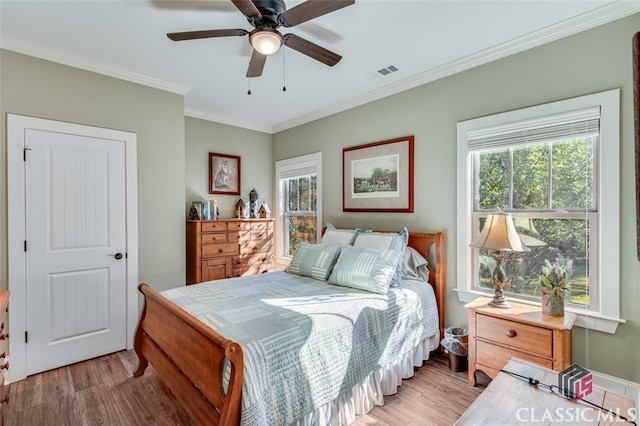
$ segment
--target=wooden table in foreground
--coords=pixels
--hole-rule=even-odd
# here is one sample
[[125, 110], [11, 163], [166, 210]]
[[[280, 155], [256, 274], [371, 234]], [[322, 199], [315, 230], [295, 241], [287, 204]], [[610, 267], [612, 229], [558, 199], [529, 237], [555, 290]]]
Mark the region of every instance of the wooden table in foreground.
[[[583, 399], [613, 412], [608, 413], [592, 406], [583, 401], [572, 401], [541, 386], [534, 387], [526, 381], [500, 371], [493, 380], [456, 423], [456, 425], [537, 424], [614, 424], [618, 425], [631, 424], [611, 413], [617, 413], [632, 421], [638, 422], [634, 399], [628, 396], [618, 394], [593, 384], [593, 392]], [[507, 371], [536, 379], [545, 384], [558, 385], [558, 372], [513, 357], [503, 369]]]

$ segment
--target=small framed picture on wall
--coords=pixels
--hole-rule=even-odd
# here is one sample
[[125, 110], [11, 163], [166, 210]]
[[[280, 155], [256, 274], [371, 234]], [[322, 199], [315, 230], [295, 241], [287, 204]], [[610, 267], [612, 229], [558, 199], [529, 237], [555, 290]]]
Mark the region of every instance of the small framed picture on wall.
[[209, 152], [209, 194], [216, 194], [239, 195], [241, 186], [240, 184], [241, 172], [241, 158], [237, 156]]

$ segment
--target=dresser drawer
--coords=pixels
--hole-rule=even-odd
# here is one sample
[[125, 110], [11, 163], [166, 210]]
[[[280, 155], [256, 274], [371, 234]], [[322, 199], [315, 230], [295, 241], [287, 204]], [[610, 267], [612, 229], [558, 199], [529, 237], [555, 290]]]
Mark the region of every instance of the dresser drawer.
[[228, 222], [228, 230], [231, 231], [242, 230], [246, 230], [248, 231], [251, 227], [250, 223], [245, 221], [232, 221]]
[[206, 244], [225, 243], [227, 242], [227, 234], [225, 233], [209, 233], [207, 234], [202, 234], [201, 238], [202, 244]]
[[233, 258], [233, 267], [234, 269], [250, 270], [252, 266], [254, 266], [259, 269], [262, 270], [264, 266], [271, 268], [273, 265], [273, 255], [269, 252], [262, 252], [253, 255], [237, 256]]
[[237, 230], [229, 231], [227, 235], [228, 235], [228, 242], [239, 242], [247, 240], [249, 240], [251, 235], [251, 231], [247, 229], [247, 230], [242, 229], [244, 230]]
[[503, 368], [511, 357], [515, 357], [526, 360], [551, 369], [553, 366], [553, 361], [549, 359], [538, 357], [526, 352], [522, 352], [507, 348], [497, 346], [481, 341], [476, 341], [476, 352], [477, 350], [476, 363], [488, 367], [495, 370], [499, 370]]
[[240, 244], [240, 253], [238, 254], [245, 255], [261, 252], [271, 251], [273, 246], [272, 240], [251, 240], [253, 241], [248, 241]]
[[202, 246], [202, 258], [221, 257], [226, 257], [230, 255], [235, 255], [240, 254], [239, 247], [237, 244], [208, 244]]
[[252, 222], [251, 225], [251, 229], [252, 231], [261, 230], [271, 229], [271, 222], [259, 221], [257, 222]]
[[272, 237], [272, 233], [271, 229], [255, 229], [257, 230], [252, 229], [251, 232], [251, 240], [258, 240], [269, 239]]
[[483, 339], [508, 346], [514, 349], [548, 358], [552, 358], [553, 352], [552, 344], [553, 340], [553, 335], [552, 330], [515, 322], [480, 314], [476, 314], [476, 338]]
[[213, 232], [217, 231], [222, 232], [227, 230], [227, 222], [221, 221], [210, 221], [206, 222], [202, 222], [202, 232]]

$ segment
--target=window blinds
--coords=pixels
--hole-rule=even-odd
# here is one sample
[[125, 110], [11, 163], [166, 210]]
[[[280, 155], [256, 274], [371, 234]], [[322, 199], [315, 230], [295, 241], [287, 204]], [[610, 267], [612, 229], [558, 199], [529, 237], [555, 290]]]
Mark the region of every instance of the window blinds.
[[600, 124], [600, 106], [528, 120], [514, 122], [503, 125], [471, 130], [467, 135], [468, 142], [470, 151], [497, 149], [509, 146], [531, 144], [556, 140], [598, 136]]

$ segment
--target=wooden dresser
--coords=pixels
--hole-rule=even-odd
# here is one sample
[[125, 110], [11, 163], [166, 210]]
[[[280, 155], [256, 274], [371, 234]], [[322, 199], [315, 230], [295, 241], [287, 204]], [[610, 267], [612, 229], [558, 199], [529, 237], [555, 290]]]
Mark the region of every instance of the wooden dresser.
[[274, 259], [274, 219], [230, 219], [226, 220], [187, 220], [186, 225], [186, 281], [187, 285], [213, 280], [263, 273], [272, 271]]
[[5, 406], [9, 400], [8, 385], [6, 385], [4, 376], [5, 372], [9, 367], [9, 363], [6, 359], [6, 351], [8, 340], [8, 328], [7, 317], [9, 298], [9, 291], [0, 291], [0, 313], [2, 314], [2, 318], [0, 326], [0, 425], [4, 425], [4, 420]]
[[510, 302], [512, 309], [497, 308], [487, 305], [491, 298], [480, 298], [467, 304], [469, 326], [468, 375], [469, 383], [474, 386], [476, 382], [475, 373], [479, 369], [493, 379], [510, 358], [517, 357], [554, 370], [559, 372], [572, 363], [572, 328], [577, 316], [572, 313], [567, 313], [562, 317], [542, 314], [541, 307]]

